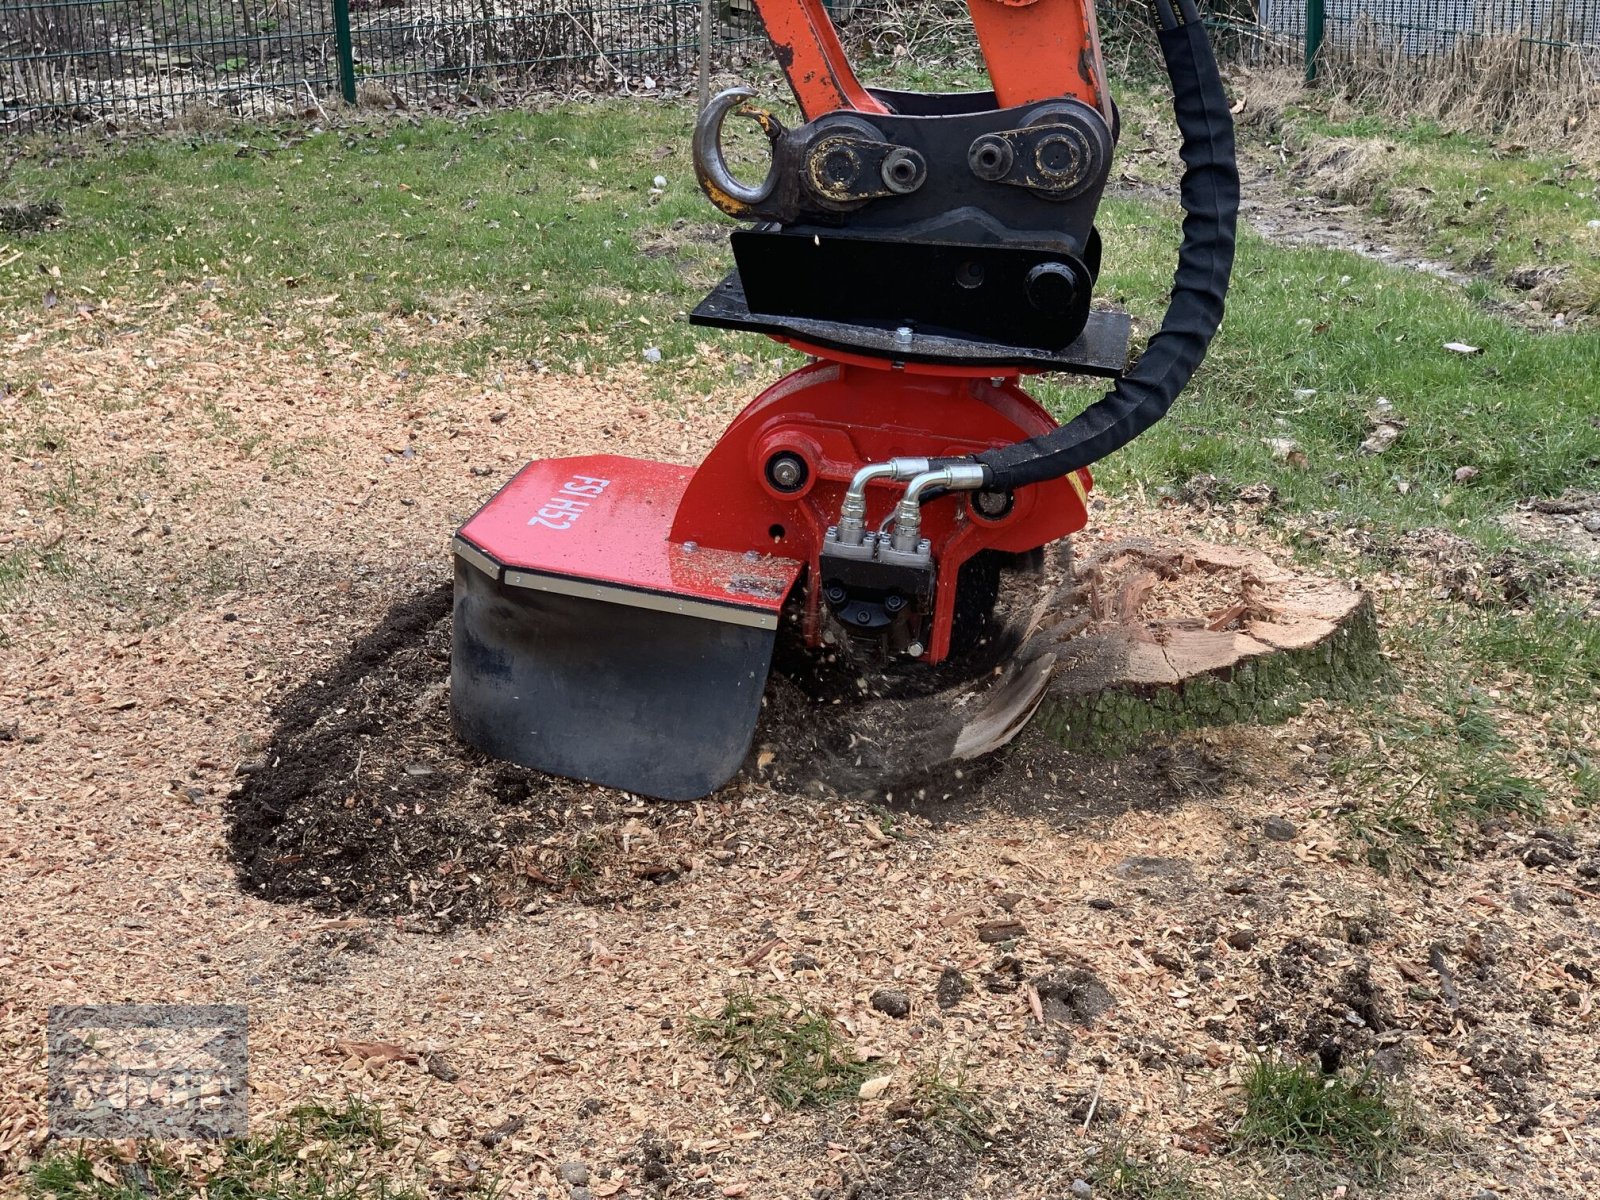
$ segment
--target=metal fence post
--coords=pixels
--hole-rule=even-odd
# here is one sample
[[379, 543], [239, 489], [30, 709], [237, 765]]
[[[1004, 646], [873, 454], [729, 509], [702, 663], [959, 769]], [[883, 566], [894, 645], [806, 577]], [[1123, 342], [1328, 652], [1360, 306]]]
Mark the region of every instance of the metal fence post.
[[1305, 79], [1308, 84], [1317, 81], [1318, 61], [1324, 38], [1326, 17], [1325, 0], [1306, 0], [1305, 21]]
[[697, 95], [699, 111], [703, 111], [708, 106], [711, 49], [710, 45], [712, 24], [712, 6], [715, 0], [701, 0], [700, 11], [698, 80]]
[[349, 0], [333, 0], [337, 60], [341, 93], [345, 102], [354, 106], [357, 100], [357, 93], [350, 16]]

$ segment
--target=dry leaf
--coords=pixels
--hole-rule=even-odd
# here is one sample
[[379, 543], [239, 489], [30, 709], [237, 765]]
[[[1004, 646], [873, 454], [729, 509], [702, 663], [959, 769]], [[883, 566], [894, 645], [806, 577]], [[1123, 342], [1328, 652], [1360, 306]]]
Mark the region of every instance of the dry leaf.
[[342, 1041], [337, 1043], [338, 1049], [345, 1054], [368, 1063], [375, 1061], [379, 1063], [402, 1062], [414, 1064], [420, 1061], [420, 1054], [395, 1043], [371, 1042], [348, 1042]]
[[1288, 461], [1299, 449], [1297, 442], [1290, 438], [1268, 438], [1261, 441], [1268, 448], [1273, 459], [1280, 461]]
[[892, 1075], [885, 1075], [864, 1082], [859, 1089], [859, 1099], [866, 1101], [877, 1099], [887, 1090], [892, 1080]]
[[1381, 454], [1391, 448], [1400, 438], [1402, 431], [1400, 427], [1394, 424], [1385, 422], [1378, 425], [1369, 437], [1362, 442], [1359, 448], [1361, 453], [1369, 455]]

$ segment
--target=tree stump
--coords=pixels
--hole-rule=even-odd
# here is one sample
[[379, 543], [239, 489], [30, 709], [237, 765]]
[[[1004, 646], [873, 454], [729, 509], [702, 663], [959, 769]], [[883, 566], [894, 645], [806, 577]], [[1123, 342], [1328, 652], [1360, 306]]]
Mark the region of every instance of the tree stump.
[[1034, 719], [1035, 726], [1065, 746], [1113, 754], [1130, 748], [1151, 734], [1245, 721], [1273, 723], [1294, 714], [1310, 699], [1352, 700], [1387, 685], [1391, 674], [1381, 654], [1371, 597], [1337, 582], [1290, 572], [1258, 552], [1187, 541], [1127, 538], [1106, 545], [1074, 568], [1076, 622], [1072, 635], [1059, 642], [1051, 678]]

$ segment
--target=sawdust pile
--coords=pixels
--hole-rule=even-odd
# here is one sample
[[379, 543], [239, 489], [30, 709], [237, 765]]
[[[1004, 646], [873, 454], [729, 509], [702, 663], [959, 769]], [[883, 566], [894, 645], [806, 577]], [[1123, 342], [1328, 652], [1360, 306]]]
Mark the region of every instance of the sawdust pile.
[[[1315, 1054], [1331, 1039], [1348, 1062], [1392, 1074], [1430, 1130], [1391, 1195], [1583, 1194], [1600, 1153], [1594, 1121], [1597, 845], [1593, 830], [1486, 824], [1466, 861], [1384, 877], [1353, 856], [1345, 816], [1364, 802], [1329, 766], [1350, 716], [1314, 707], [1277, 729], [1204, 736], [1087, 771], [1021, 746], [992, 780], [958, 802], [887, 810], [840, 796], [775, 787], [757, 771], [704, 803], [663, 807], [565, 784], [521, 789], [486, 765], [451, 758], [424, 697], [444, 678], [434, 609], [394, 610], [397, 602], [438, 593], [450, 527], [528, 455], [608, 449], [690, 459], [721, 426], [736, 397], [718, 396], [682, 420], [636, 416], [638, 389], [507, 369], [504, 378], [402, 378], [389, 362], [417, 332], [388, 322], [378, 352], [354, 349], [310, 307], [284, 316], [272, 345], [218, 313], [139, 314], [112, 305], [0, 331], [0, 366], [23, 384], [0, 397], [11, 459], [0, 477], [1, 550], [30, 564], [0, 611], [0, 1170], [8, 1179], [47, 1152], [40, 1046], [49, 1004], [131, 1000], [249, 1003], [253, 1119], [262, 1123], [310, 1098], [363, 1093], [383, 1106], [400, 1138], [389, 1155], [445, 1195], [489, 1174], [511, 1195], [563, 1195], [559, 1164], [583, 1160], [596, 1195], [840, 1195], [1061, 1197], [1096, 1146], [1126, 1141], [1223, 1195], [1275, 1188], [1227, 1150], [1243, 1073], [1257, 1053]], [[820, 1010], [889, 1083], [878, 1098], [812, 1114], [779, 1111], [713, 1058], [689, 1026], [741, 989]], [[284, 887], [284, 904], [239, 887], [229, 793], [258, 781], [271, 744], [308, 746], [360, 710], [374, 717], [350, 756], [304, 757], [302, 797], [256, 845], [246, 883]], [[928, 1143], [905, 1113], [914, 1078], [938, 1067], [961, 1074], [997, 1113], [995, 1148], [980, 1154]], [[1258, 526], [1111, 504], [1096, 523], [1268, 544]], [[413, 619], [424, 632], [341, 677], [341, 664], [369, 633]], [[395, 844], [355, 831], [403, 794], [423, 841]], [[346, 715], [291, 697], [320, 678]], [[905, 1016], [889, 1016], [871, 1001], [884, 988], [905, 994]]]

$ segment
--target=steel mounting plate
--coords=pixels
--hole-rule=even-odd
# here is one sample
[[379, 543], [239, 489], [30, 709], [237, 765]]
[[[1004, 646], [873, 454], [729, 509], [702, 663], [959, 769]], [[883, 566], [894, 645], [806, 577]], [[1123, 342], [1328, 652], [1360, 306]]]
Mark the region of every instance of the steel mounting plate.
[[893, 361], [960, 367], [1019, 368], [1034, 371], [1055, 371], [1102, 377], [1117, 377], [1126, 366], [1132, 326], [1131, 317], [1125, 313], [1092, 309], [1082, 335], [1064, 350], [1054, 351], [981, 339], [967, 339], [914, 331], [910, 342], [899, 341], [893, 328], [752, 311], [737, 269], [722, 280], [690, 314], [689, 323], [763, 333], [773, 337]]

